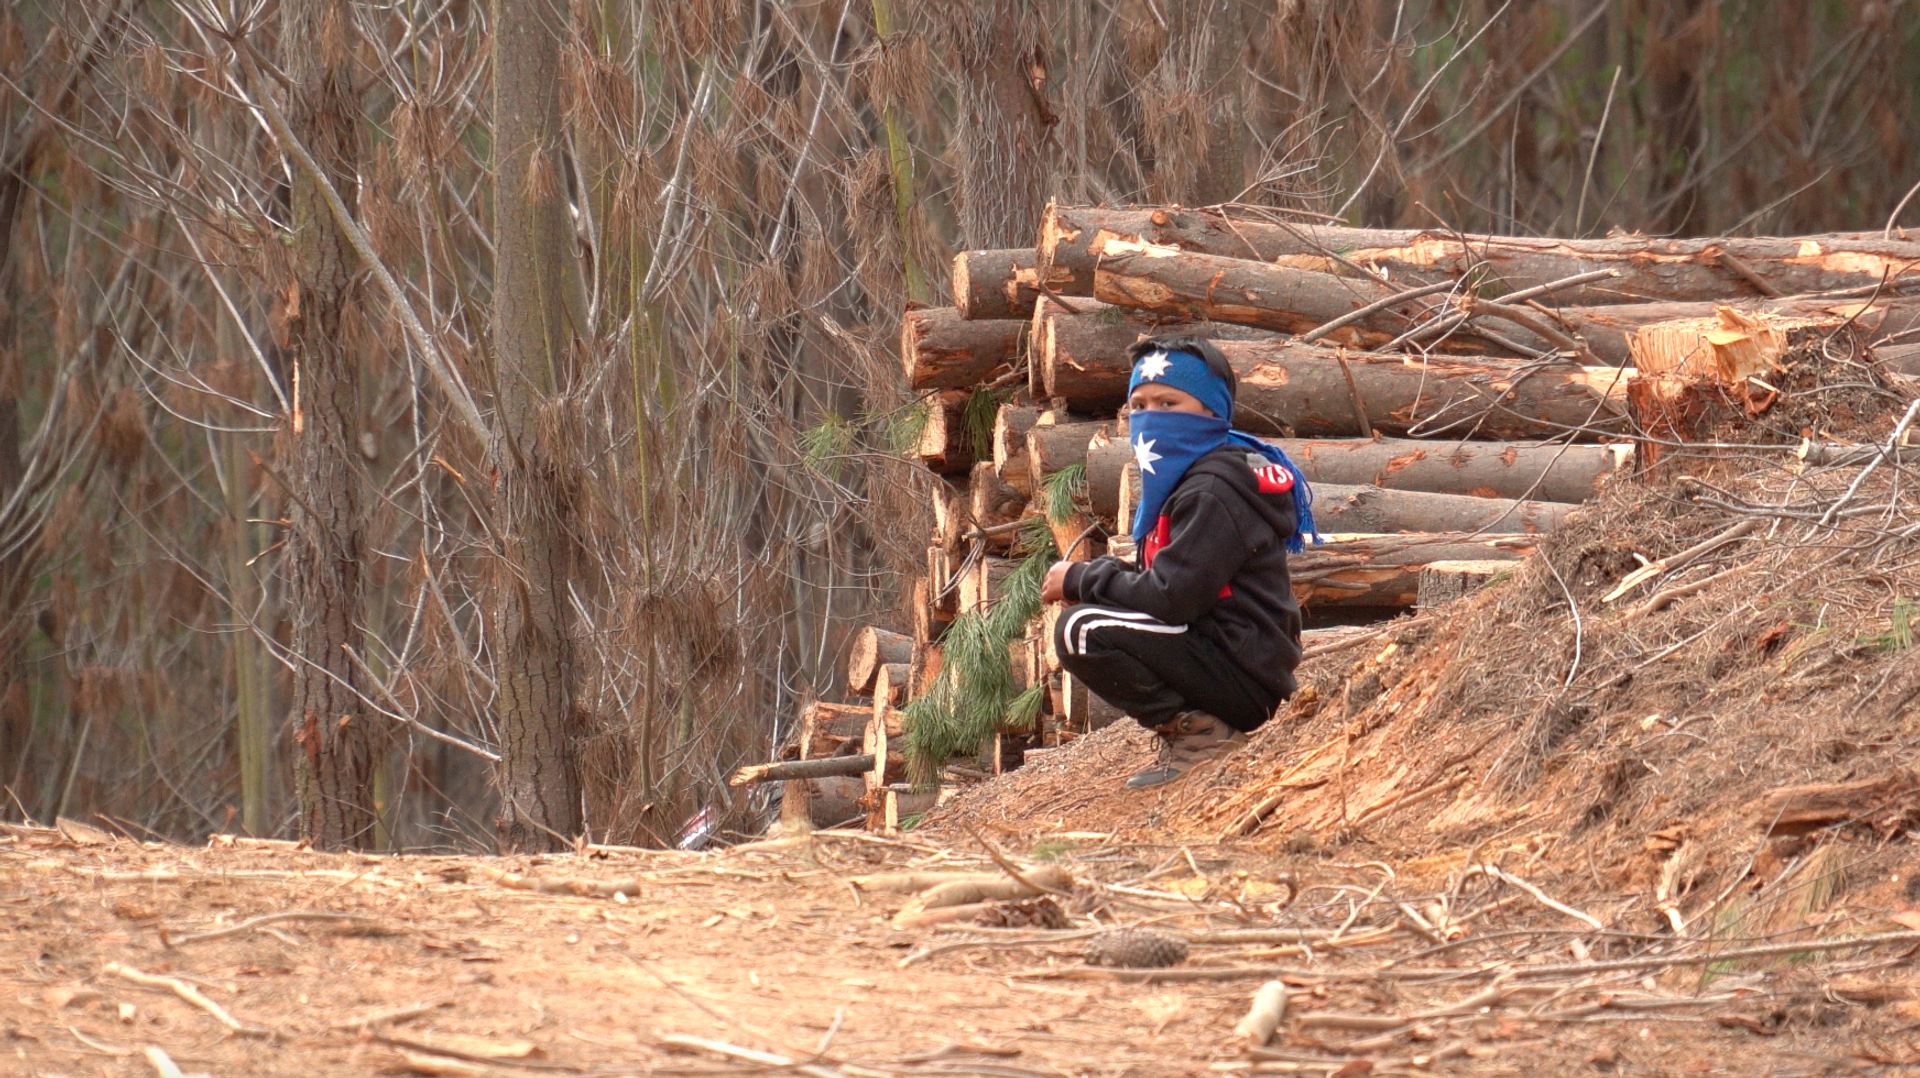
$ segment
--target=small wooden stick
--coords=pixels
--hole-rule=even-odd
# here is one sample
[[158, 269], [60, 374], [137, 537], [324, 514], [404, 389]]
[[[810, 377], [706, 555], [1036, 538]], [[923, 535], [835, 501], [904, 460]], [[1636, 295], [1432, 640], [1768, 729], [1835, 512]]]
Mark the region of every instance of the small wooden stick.
[[102, 972], [145, 987], [166, 989], [185, 1001], [202, 1009], [236, 1035], [255, 1037], [271, 1036], [271, 1031], [261, 1027], [247, 1025], [240, 1022], [218, 1004], [208, 998], [193, 986], [182, 980], [149, 974], [116, 962], [107, 964]]
[[755, 1063], [768, 1067], [790, 1068], [811, 1078], [844, 1078], [841, 1072], [825, 1067], [804, 1063], [776, 1054], [749, 1049], [701, 1037], [677, 1034], [666, 1034], [659, 1038], [661, 1044], [673, 1047], [699, 1049], [729, 1058]]
[[432, 1011], [453, 1006], [452, 1001], [443, 1000], [437, 1002], [421, 1004], [380, 1012], [360, 1018], [332, 1023], [329, 1028], [333, 1030], [360, 1029], [406, 1021], [431, 1013]]
[[1597, 919], [1586, 913], [1553, 899], [1536, 886], [1495, 866], [1481, 864], [1480, 872], [1524, 891], [1546, 907], [1586, 923], [1596, 930], [1605, 931], [1605, 925]]
[[619, 881], [601, 881], [571, 877], [552, 878], [529, 876], [508, 872], [483, 865], [475, 865], [473, 870], [506, 888], [546, 894], [569, 894], [578, 896], [611, 898], [616, 894], [623, 894], [630, 898], [638, 897], [641, 888], [639, 879]]
[[399, 934], [375, 918], [359, 914], [319, 911], [290, 911], [258, 916], [225, 928], [173, 937], [162, 931], [161, 938], [163, 945], [170, 948], [193, 943], [230, 937], [270, 925], [290, 921], [316, 921], [361, 922], [387, 929], [386, 934]]
[[147, 1061], [153, 1068], [159, 1078], [189, 1078], [185, 1074], [163, 1049], [157, 1047], [149, 1046], [142, 1051]]
[[1069, 892], [1044, 885], [1033, 880], [1008, 858], [989, 840], [975, 828], [969, 826], [968, 831], [1000, 868], [1019, 883], [1037, 892], [1063, 897], [1071, 897]]
[[1287, 995], [1286, 986], [1280, 981], [1268, 981], [1255, 993], [1248, 1012], [1235, 1027], [1234, 1034], [1248, 1046], [1258, 1047], [1266, 1045], [1272, 1038], [1286, 1011]]

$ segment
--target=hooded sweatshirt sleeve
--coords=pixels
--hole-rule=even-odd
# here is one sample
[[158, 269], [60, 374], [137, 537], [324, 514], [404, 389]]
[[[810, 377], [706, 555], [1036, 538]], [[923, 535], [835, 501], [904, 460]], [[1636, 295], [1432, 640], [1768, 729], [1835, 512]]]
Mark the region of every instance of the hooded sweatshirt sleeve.
[[1112, 557], [1075, 564], [1068, 572], [1061, 588], [1069, 601], [1110, 605], [1144, 613], [1168, 624], [1186, 624], [1207, 613], [1249, 556], [1249, 540], [1245, 524], [1209, 481], [1176, 492], [1165, 507], [1170, 531], [1168, 544], [1159, 550], [1148, 569], [1136, 569]]

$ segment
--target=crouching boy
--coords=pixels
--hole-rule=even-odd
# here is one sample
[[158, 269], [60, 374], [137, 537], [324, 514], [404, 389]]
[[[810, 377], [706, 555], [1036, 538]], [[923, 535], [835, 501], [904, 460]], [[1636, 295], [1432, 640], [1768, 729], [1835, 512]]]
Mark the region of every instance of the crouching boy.
[[1160, 785], [1240, 745], [1296, 688], [1293, 671], [1301, 659], [1301, 617], [1290, 586], [1286, 556], [1312, 532], [1310, 494], [1302, 475], [1280, 451], [1230, 427], [1237, 378], [1221, 352], [1205, 339], [1171, 335], [1135, 344], [1129, 392], [1130, 439], [1140, 471], [1141, 499], [1132, 526], [1138, 564], [1111, 557], [1053, 565], [1043, 582], [1042, 599], [1073, 604], [1057, 619], [1055, 645], [1063, 667], [1093, 692], [1159, 735], [1156, 762], [1127, 779], [1129, 789]]

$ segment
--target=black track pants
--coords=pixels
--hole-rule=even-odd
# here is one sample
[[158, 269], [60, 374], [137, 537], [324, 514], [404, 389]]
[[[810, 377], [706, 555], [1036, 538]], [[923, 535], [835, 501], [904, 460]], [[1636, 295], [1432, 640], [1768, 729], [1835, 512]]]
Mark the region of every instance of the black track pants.
[[1268, 720], [1278, 704], [1213, 642], [1185, 626], [1167, 625], [1139, 612], [1087, 604], [1069, 606], [1056, 623], [1055, 647], [1063, 668], [1099, 696], [1147, 727], [1164, 725], [1186, 710], [1206, 711], [1242, 731], [1252, 731]]

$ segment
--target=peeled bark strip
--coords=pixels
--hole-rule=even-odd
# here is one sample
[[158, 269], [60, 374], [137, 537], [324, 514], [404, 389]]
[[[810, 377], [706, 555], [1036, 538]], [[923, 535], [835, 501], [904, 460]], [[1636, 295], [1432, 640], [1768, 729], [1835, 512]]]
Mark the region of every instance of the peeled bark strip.
[[960, 550], [966, 536], [974, 527], [971, 511], [969, 486], [944, 478], [934, 483], [931, 489], [931, 501], [935, 523], [934, 540], [939, 550], [952, 552]]
[[1350, 354], [1345, 358], [1355, 384], [1351, 386], [1334, 350], [1285, 342], [1218, 342], [1240, 378], [1233, 425], [1250, 433], [1312, 437], [1360, 436], [1353, 397], [1356, 385], [1374, 429], [1384, 434], [1514, 441], [1573, 433], [1586, 440], [1626, 430], [1624, 395], [1632, 370], [1564, 366], [1529, 367], [1465, 360], [1438, 360], [1424, 364], [1412, 359]]
[[1413, 606], [1418, 602], [1421, 570], [1432, 563], [1462, 561], [1518, 561], [1533, 551], [1535, 540], [1530, 537], [1473, 538], [1463, 534], [1359, 537], [1311, 547], [1289, 559], [1295, 600], [1304, 608]]
[[1273, 439], [1312, 483], [1363, 485], [1431, 493], [1578, 503], [1591, 499], [1611, 477], [1632, 465], [1633, 449], [1628, 444], [1589, 445], [1513, 443], [1447, 442], [1404, 439], [1307, 440]]
[[1490, 498], [1333, 484], [1314, 485], [1314, 518], [1322, 534], [1351, 533], [1411, 533], [1478, 532], [1491, 535], [1539, 534], [1553, 530], [1575, 506], [1564, 503]]
[[1041, 399], [1068, 398], [1075, 410], [1096, 415], [1109, 414], [1124, 402], [1130, 369], [1125, 359], [1127, 348], [1145, 337], [1186, 331], [1215, 340], [1275, 340], [1279, 333], [1225, 323], [1171, 324], [1144, 317], [1126, 308], [1084, 299], [1074, 304], [1081, 313], [1070, 313], [1052, 303], [1037, 309], [1030, 334], [1029, 357], [1039, 375]]
[[1440, 231], [1356, 229], [1312, 224], [1279, 224], [1235, 219], [1199, 210], [1050, 207], [1041, 229], [1039, 260], [1067, 282], [1061, 294], [1090, 294], [1098, 251], [1113, 240], [1179, 247], [1184, 251], [1274, 262], [1296, 268], [1352, 276], [1355, 266], [1381, 271], [1405, 287], [1458, 276], [1484, 262], [1498, 292], [1515, 291], [1601, 269], [1614, 269], [1620, 276], [1556, 293], [1558, 302], [1591, 305], [1667, 300], [1692, 301], [1799, 294], [1875, 287], [1885, 274], [1920, 274], [1920, 242], [1886, 240], [1877, 232], [1782, 238], [1671, 239], [1631, 237], [1577, 240], [1469, 235]]
[[[1027, 319], [1033, 315], [1036, 301], [1041, 294], [1036, 252], [1032, 247], [1006, 250], [979, 250], [963, 252], [955, 256], [952, 266], [952, 292], [956, 309], [962, 319]], [[1046, 283], [1049, 289], [1058, 292], [1061, 283], [1050, 278]]]
[[1007, 371], [1019, 355], [1027, 326], [1026, 320], [998, 319], [968, 321], [953, 307], [912, 309], [903, 314], [901, 329], [901, 358], [910, 388], [917, 391], [966, 388], [989, 381]]
[[856, 635], [849, 654], [847, 673], [848, 692], [857, 695], [873, 691], [874, 682], [882, 667], [888, 664], [907, 663], [912, 655], [912, 640], [909, 636], [870, 626], [861, 629]]
[[974, 462], [973, 438], [966, 422], [966, 405], [972, 393], [964, 389], [949, 389], [939, 393], [927, 401], [928, 414], [916, 454], [924, 466], [939, 474], [948, 475], [967, 472]]

